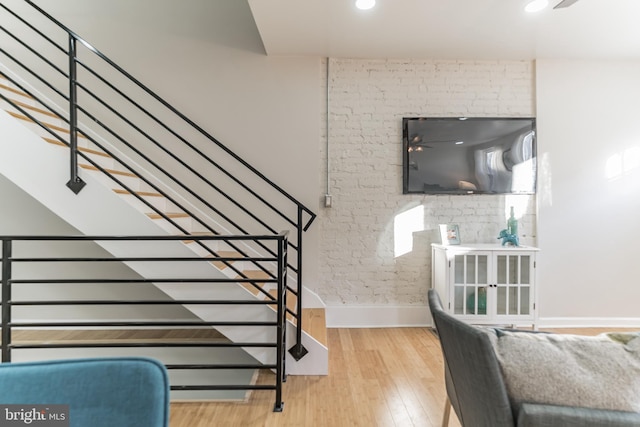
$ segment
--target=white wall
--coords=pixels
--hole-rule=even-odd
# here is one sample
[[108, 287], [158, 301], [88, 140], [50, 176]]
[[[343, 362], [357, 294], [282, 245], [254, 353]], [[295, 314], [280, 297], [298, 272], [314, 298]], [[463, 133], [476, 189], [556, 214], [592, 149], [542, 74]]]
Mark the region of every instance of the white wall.
[[[495, 239], [505, 223], [511, 204], [517, 207], [523, 244], [532, 245], [536, 243], [535, 214], [535, 196], [496, 196], [490, 195], [456, 196], [402, 195], [402, 117], [431, 116], [522, 117], [535, 116], [534, 79], [533, 62], [524, 61], [363, 60], [354, 59], [331, 59], [329, 70], [329, 183], [334, 207], [320, 211], [320, 268], [322, 281], [317, 290], [326, 303], [328, 323], [333, 326], [424, 324], [429, 322], [426, 301], [427, 290], [430, 286], [430, 243], [440, 241], [436, 231], [439, 223], [459, 223], [462, 243], [500, 243]], [[402, 255], [396, 253], [395, 244], [406, 235], [412, 248]], [[410, 222], [409, 231], [396, 232], [396, 225], [406, 225]]]
[[[605, 324], [638, 326], [640, 317], [638, 308], [640, 267], [637, 245], [640, 240], [640, 100], [640, 61], [616, 62], [539, 60], [536, 68], [537, 106], [541, 186], [539, 196], [539, 242], [541, 249], [539, 265], [540, 315], [544, 322], [551, 324]], [[625, 156], [627, 170], [620, 170], [621, 163], [616, 156]]]

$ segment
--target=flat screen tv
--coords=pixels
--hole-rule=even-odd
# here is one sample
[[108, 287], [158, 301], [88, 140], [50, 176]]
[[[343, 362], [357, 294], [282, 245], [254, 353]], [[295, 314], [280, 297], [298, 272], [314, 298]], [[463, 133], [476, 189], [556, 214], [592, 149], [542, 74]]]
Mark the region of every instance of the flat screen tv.
[[534, 194], [536, 190], [536, 143], [534, 118], [512, 118], [417, 117], [403, 119], [403, 193], [438, 194]]

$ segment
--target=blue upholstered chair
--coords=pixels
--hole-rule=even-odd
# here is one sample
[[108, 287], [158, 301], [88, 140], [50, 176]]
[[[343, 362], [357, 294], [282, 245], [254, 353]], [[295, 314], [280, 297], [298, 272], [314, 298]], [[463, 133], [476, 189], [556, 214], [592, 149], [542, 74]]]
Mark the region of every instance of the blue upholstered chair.
[[[69, 405], [69, 427], [167, 427], [169, 416], [169, 383], [166, 368], [160, 363], [152, 359], [119, 357], [115, 358], [76, 359], [66, 360], [0, 364], [0, 405], [16, 404], [21, 405]], [[0, 418], [6, 415], [0, 413]]]

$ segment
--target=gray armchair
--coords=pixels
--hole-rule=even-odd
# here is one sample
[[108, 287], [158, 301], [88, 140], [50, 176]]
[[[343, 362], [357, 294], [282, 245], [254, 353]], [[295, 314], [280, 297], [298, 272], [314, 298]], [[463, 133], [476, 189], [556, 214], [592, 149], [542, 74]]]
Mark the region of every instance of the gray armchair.
[[490, 330], [473, 326], [459, 320], [444, 311], [439, 297], [435, 290], [429, 290], [428, 301], [443, 353], [446, 387], [448, 399], [443, 420], [443, 426], [448, 425], [449, 407], [453, 408], [463, 427], [556, 427], [640, 427], [640, 413], [623, 411], [552, 405], [529, 402], [512, 402], [509, 397], [498, 358], [495, 351]]

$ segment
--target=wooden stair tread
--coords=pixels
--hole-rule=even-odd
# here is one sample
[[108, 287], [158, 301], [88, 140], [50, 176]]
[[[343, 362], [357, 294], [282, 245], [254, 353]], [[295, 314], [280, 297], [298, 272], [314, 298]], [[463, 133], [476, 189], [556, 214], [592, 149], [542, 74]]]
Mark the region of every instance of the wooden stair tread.
[[[84, 147], [78, 147], [78, 150], [83, 152], [102, 156], [108, 158], [112, 158], [109, 154], [96, 150]], [[47, 137], [43, 137], [44, 140], [49, 143], [60, 146], [64, 147], [68, 147], [68, 145], [56, 139]]]
[[[136, 174], [129, 172], [122, 171], [105, 168], [103, 168], [105, 171], [111, 174], [138, 178]], [[80, 167], [87, 170], [97, 171], [101, 171], [96, 166], [85, 164], [79, 164]]]
[[40, 114], [59, 119], [60, 117], [54, 113], [50, 111], [40, 108], [31, 105], [17, 100], [12, 100], [12, 102], [24, 108]]
[[[262, 270], [245, 270], [241, 272], [250, 279], [270, 279], [271, 277], [268, 273]], [[241, 278], [239, 275], [237, 278]]]
[[226, 337], [218, 331], [212, 328], [200, 328], [160, 329], [120, 329], [116, 330], [110, 329], [72, 330], [52, 330], [48, 329], [44, 330], [35, 329], [23, 330], [16, 330], [12, 332], [12, 342], [46, 342], [55, 341], [56, 343], [65, 342], [75, 342], [79, 341], [83, 342], [92, 341], [98, 342], [129, 341], [142, 341], [146, 342], [163, 341], [177, 342], [187, 340], [208, 341], [229, 341]]
[[154, 339], [83, 339], [61, 340], [28, 340], [22, 341], [12, 340], [12, 344], [20, 345], [21, 344], [40, 343], [61, 345], [86, 344], [88, 345], [93, 344], [97, 345], [114, 344], [122, 343], [123, 344], [131, 343], [135, 344], [140, 343], [149, 344], [172, 343], [187, 343], [192, 344], [203, 343], [203, 344], [215, 342], [230, 342], [228, 338], [208, 339], [204, 340], [200, 339], [196, 340], [191, 338], [187, 339], [180, 339], [172, 338], [168, 339], [162, 338], [158, 338]]
[[[164, 213], [165, 216], [172, 219], [181, 218], [190, 218], [189, 214], [185, 213], [177, 212], [173, 212], [175, 213]], [[150, 218], [155, 220], [156, 219], [165, 219], [163, 216], [157, 213], [147, 213], [146, 215]]]
[[305, 331], [315, 339], [326, 347], [328, 346], [325, 308], [307, 308], [303, 310], [302, 316], [303, 330]]
[[[191, 235], [198, 236], [213, 236], [216, 234], [215, 233], [208, 231], [200, 231], [198, 232], [192, 232], [188, 233]], [[184, 242], [182, 243], [188, 244], [196, 242], [196, 240], [192, 240], [189, 239], [181, 241]]]
[[[66, 128], [49, 123], [41, 121], [40, 120], [40, 124], [50, 129], [69, 134], [70, 130]], [[30, 118], [22, 114], [11, 111], [8, 111], [8, 113], [15, 118], [25, 121], [29, 122], [34, 123]], [[87, 138], [82, 133], [78, 132], [77, 135], [78, 137]]]
[[[291, 292], [287, 290], [287, 308], [295, 313], [297, 310], [297, 297]], [[291, 313], [287, 313], [287, 319], [296, 325], [296, 319]], [[272, 297], [277, 298], [277, 289], [272, 289], [268, 292]], [[275, 305], [271, 307], [275, 309]], [[304, 324], [303, 327], [304, 330]]]
[[[254, 283], [263, 288], [266, 282], [261, 282], [260, 279], [269, 279], [270, 277], [267, 273], [261, 270], [245, 270], [241, 272], [249, 279], [255, 279]], [[249, 283], [243, 282], [241, 285], [255, 296], [259, 296], [260, 292], [253, 283]], [[242, 279], [244, 278], [238, 275], [235, 279]]]
[[[164, 197], [162, 194], [154, 192], [140, 191], [134, 191], [135, 194], [139, 196], [148, 197]], [[124, 189], [113, 189], [114, 192], [118, 194], [127, 195], [131, 195], [132, 193]]]
[[[235, 251], [215, 251], [218, 256], [223, 258], [234, 257], [242, 257], [242, 254]], [[232, 264], [237, 261], [223, 261], [218, 260], [210, 262], [216, 267], [221, 270], [228, 267], [228, 264]], [[209, 258], [214, 256], [211, 254], [206, 256]]]
[[[287, 291], [287, 306], [290, 310], [295, 311], [296, 311], [297, 307], [297, 296], [290, 291]], [[275, 298], [277, 298], [277, 289], [270, 289], [269, 294]]]
[[[302, 308], [302, 329], [326, 347], [328, 346], [325, 308]], [[290, 310], [296, 311], [297, 297], [290, 292], [287, 294], [287, 305]], [[296, 325], [296, 318], [288, 312], [286, 318]], [[269, 292], [272, 296], [276, 297], [277, 291], [274, 289]]]
[[[4, 84], [0, 83], [0, 88], [27, 98], [33, 99], [31, 96], [24, 92], [18, 89], [8, 86]], [[1, 77], [5, 77], [3, 76], [0, 74]]]

